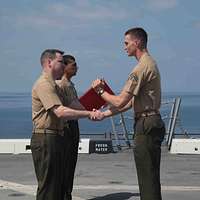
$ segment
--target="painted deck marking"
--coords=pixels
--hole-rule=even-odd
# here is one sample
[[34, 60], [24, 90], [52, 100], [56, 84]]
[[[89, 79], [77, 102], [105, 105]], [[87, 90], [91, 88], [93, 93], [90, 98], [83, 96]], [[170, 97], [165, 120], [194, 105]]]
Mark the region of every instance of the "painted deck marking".
[[[36, 195], [36, 191], [37, 187], [36, 185], [25, 185], [13, 182], [2, 180], [0, 178], [0, 190], [7, 189], [16, 191], [22, 193], [35, 196]], [[85, 199], [75, 196], [73, 196], [73, 199], [76, 200], [83, 200]]]
[[[37, 187], [36, 185], [26, 185], [8, 181], [2, 180], [0, 180], [0, 190], [5, 190], [7, 189], [15, 191], [26, 194], [35, 196]], [[124, 190], [139, 191], [139, 189], [137, 185], [116, 185], [112, 184], [114, 185], [75, 185], [74, 188], [76, 190]], [[163, 185], [162, 187], [162, 191], [183, 191], [181, 192], [188, 191], [200, 191], [200, 186], [169, 186]], [[83, 198], [77, 197], [74, 196], [73, 199], [78, 200], [84, 200]]]

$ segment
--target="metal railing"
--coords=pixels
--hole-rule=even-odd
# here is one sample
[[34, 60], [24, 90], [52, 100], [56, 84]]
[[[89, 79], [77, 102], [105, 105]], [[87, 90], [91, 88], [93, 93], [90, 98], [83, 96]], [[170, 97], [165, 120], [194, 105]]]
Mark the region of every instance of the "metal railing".
[[[181, 102], [181, 97], [176, 97], [169, 101], [162, 102], [162, 107], [168, 105], [166, 106], [171, 106], [170, 113], [166, 115], [162, 116], [163, 120], [168, 120], [168, 122], [166, 124], [167, 129], [166, 132], [166, 143], [168, 147], [169, 151], [171, 147], [172, 139], [174, 138], [175, 132], [175, 128], [179, 119], [178, 118], [179, 110]], [[115, 123], [114, 118], [115, 117], [110, 117], [112, 128], [112, 133], [110, 134], [113, 134], [117, 149], [120, 150], [122, 149], [121, 142], [123, 140], [124, 140], [127, 147], [130, 148], [131, 146], [131, 142], [129, 138], [130, 132], [128, 132], [126, 124], [125, 119], [132, 120], [133, 122], [133, 117], [127, 116], [123, 113], [118, 114], [120, 118], [119, 122]], [[117, 127], [118, 127], [121, 126], [122, 130], [121, 132], [117, 131]], [[184, 133], [186, 136], [186, 131]]]

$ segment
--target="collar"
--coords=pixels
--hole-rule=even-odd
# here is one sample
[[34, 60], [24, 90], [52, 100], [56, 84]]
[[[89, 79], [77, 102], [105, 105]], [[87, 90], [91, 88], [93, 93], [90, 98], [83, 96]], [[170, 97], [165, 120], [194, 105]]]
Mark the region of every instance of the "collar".
[[148, 52], [144, 52], [141, 57], [140, 56], [139, 63], [145, 62], [144, 61], [149, 55], [149, 53]]
[[61, 81], [61, 82], [66, 84], [68, 86], [74, 86], [74, 83], [70, 80], [68, 80], [63, 74]]

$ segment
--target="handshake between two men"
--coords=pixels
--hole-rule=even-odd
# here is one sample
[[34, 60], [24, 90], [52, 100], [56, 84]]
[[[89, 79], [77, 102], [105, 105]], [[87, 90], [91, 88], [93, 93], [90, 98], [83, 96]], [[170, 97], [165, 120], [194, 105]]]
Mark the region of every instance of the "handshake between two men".
[[[104, 87], [105, 83], [104, 79], [97, 79], [93, 81], [91, 87], [92, 85], [92, 87], [99, 96], [101, 96], [104, 92]], [[90, 115], [89, 119], [95, 121], [100, 121], [104, 119], [104, 118], [108, 116], [106, 114], [107, 112], [108, 111], [101, 112], [101, 111], [94, 108], [91, 112]]]

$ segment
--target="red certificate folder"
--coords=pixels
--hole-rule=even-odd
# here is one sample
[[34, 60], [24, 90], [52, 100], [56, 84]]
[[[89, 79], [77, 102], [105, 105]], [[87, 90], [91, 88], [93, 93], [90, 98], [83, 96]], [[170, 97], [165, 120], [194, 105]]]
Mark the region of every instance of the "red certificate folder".
[[[99, 109], [105, 106], [106, 106], [106, 102], [102, 99], [100, 95], [97, 94], [93, 88], [91, 88], [83, 94], [79, 99], [80, 103], [84, 106], [86, 110], [92, 111], [94, 109]], [[114, 93], [111, 89], [107, 84], [105, 81], [104, 90], [111, 94], [115, 94]]]

